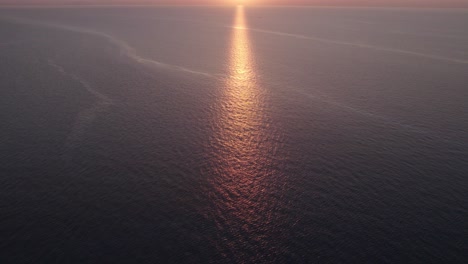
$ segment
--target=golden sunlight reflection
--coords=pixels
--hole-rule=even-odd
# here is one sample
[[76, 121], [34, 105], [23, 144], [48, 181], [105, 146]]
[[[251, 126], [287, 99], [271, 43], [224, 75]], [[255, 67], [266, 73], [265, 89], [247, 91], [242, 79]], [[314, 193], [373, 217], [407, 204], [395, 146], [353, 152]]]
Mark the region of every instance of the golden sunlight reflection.
[[219, 228], [223, 230], [228, 228], [231, 235], [249, 234], [248, 241], [239, 240], [231, 243], [242, 243], [238, 245], [232, 245], [232, 250], [243, 246], [251, 240], [261, 240], [268, 235], [268, 225], [273, 218], [272, 214], [274, 202], [271, 196], [275, 196], [271, 187], [275, 184], [272, 176], [277, 175], [275, 163], [273, 159], [276, 155], [277, 145], [280, 140], [276, 131], [271, 125], [271, 121], [265, 113], [265, 93], [259, 84], [249, 35], [244, 7], [237, 5], [234, 22], [228, 65], [228, 75], [216, 112], [214, 123], [215, 129], [212, 144], [215, 150], [212, 166], [214, 176], [211, 180], [210, 200], [214, 202], [216, 215], [214, 217]]
[[[254, 173], [254, 171], [248, 171], [254, 169], [255, 160], [260, 156], [258, 145], [256, 145], [262, 136], [262, 131], [258, 128], [263, 124], [261, 94], [257, 85], [256, 74], [254, 70], [254, 62], [252, 57], [250, 43], [246, 26], [245, 12], [243, 6], [237, 6], [236, 11], [228, 68], [229, 73], [226, 82], [223, 99], [223, 109], [221, 118], [222, 132], [219, 139], [224, 141], [223, 144], [225, 150], [223, 158], [226, 162], [228, 173], [237, 178], [245, 177], [247, 173]], [[253, 176], [243, 180], [247, 181], [252, 180]]]

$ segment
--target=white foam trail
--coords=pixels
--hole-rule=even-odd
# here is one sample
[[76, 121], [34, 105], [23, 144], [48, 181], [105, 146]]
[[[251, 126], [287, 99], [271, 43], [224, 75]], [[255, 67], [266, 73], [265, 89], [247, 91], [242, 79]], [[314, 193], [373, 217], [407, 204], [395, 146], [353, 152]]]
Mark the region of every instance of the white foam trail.
[[21, 41], [8, 41], [4, 42], [0, 42], [0, 46], [6, 46], [19, 43]]
[[427, 30], [420, 32], [414, 32], [398, 30], [389, 30], [389, 32], [396, 34], [411, 36], [433, 37], [441, 38], [456, 39], [467, 41], [468, 39], [468, 38], [460, 35], [441, 34], [436, 31], [427, 31]]
[[[39, 25], [99, 36], [107, 39], [107, 40], [120, 48], [122, 53], [140, 63], [200, 75], [211, 78], [222, 78], [223, 76], [206, 73], [189, 69], [184, 67], [167, 64], [138, 56], [133, 48], [124, 42], [106, 33], [70, 26], [66, 26], [35, 21], [8, 17], [7, 19], [19, 23], [26, 24]], [[467, 60], [459, 60], [446, 57], [416, 52], [398, 49], [389, 48], [357, 43], [340, 41], [310, 36], [254, 28], [225, 26], [229, 28], [254, 31], [262, 33], [315, 41], [339, 45], [345, 45], [357, 47], [404, 54], [442, 61], [455, 63], [468, 64]], [[431, 131], [418, 127], [401, 123], [390, 119], [386, 117], [378, 115], [334, 101], [323, 96], [316, 96], [293, 88], [292, 90], [311, 99], [329, 104], [365, 116], [411, 131], [422, 134], [434, 135]], [[76, 134], [80, 135], [80, 131], [85, 131], [82, 127], [86, 127], [87, 122], [94, 119], [97, 113], [101, 111], [101, 107], [95, 106], [80, 113], [77, 121], [81, 120], [74, 130]], [[90, 86], [83, 80], [74, 75], [67, 73], [60, 67], [55, 66], [59, 71], [63, 72], [81, 83], [89, 92], [94, 94], [93, 89], [89, 89]], [[99, 94], [94, 95], [99, 98]], [[181, 20], [179, 19], [170, 19], [173, 20]]]
[[81, 78], [75, 74], [67, 72], [64, 68], [56, 64], [53, 60], [49, 59], [47, 61], [48, 65], [52, 67], [57, 71], [63, 75], [68, 77], [77, 82], [90, 93], [94, 96], [101, 101], [105, 102], [109, 102], [112, 100], [111, 99], [96, 90], [85, 80]]
[[86, 109], [82, 111], [78, 114], [72, 127], [71, 131], [67, 137], [65, 143], [65, 147], [69, 149], [73, 149], [83, 141], [86, 133], [89, 129], [92, 124], [99, 115], [100, 114], [108, 110], [108, 108], [114, 103], [111, 99], [105, 95], [99, 92], [95, 89], [85, 80], [73, 73], [68, 72], [62, 67], [54, 62], [53, 60], [49, 59], [47, 62], [48, 65], [53, 68], [62, 75], [73, 80], [78, 83], [87, 91], [95, 97], [96, 97], [96, 101], [91, 107]]
[[203, 72], [194, 70], [179, 66], [166, 64], [153, 60], [141, 57], [134, 54], [126, 54], [130, 57], [136, 61], [140, 63], [145, 64], [150, 66], [152, 65], [156, 66], [160, 68], [165, 68], [169, 69], [188, 73], [196, 75], [199, 75], [210, 78], [215, 78], [217, 77], [213, 74]]
[[[268, 30], [256, 28], [244, 27], [239, 27], [228, 25], [224, 25], [223, 27], [236, 29], [253, 31], [261, 33], [270, 34], [280, 36], [306, 40], [311, 40], [319, 42], [337, 45], [344, 45], [359, 48], [369, 49], [386, 52], [403, 54], [422, 58], [435, 60], [454, 63], [461, 64], [468, 64], [468, 60], [458, 59], [442, 56], [400, 49], [379, 46], [359, 43], [329, 39], [325, 38], [311, 36], [298, 34], [289, 33], [278, 31]], [[197, 20], [189, 19], [163, 18], [145, 18], [143, 19], [159, 20], [186, 21], [198, 23], [201, 23], [212, 26], [220, 26], [215, 24]], [[361, 21], [363, 23], [365, 22]]]
[[352, 107], [348, 105], [338, 102], [330, 98], [325, 95], [316, 95], [297, 89], [293, 87], [287, 87], [292, 91], [297, 93], [307, 98], [318, 102], [325, 103], [338, 108], [355, 113], [355, 114], [360, 115], [393, 127], [397, 129], [404, 129], [405, 131], [426, 136], [448, 144], [458, 144], [458, 142], [455, 142], [450, 139], [437, 134], [430, 130], [416, 126], [412, 125], [405, 124], [394, 120], [385, 116], [380, 115], [365, 111], [361, 109]]
[[69, 31], [86, 34], [92, 35], [104, 38], [114, 45], [120, 48], [121, 53], [120, 54], [128, 57], [139, 63], [144, 64], [150, 66], [155, 66], [159, 68], [164, 68], [170, 70], [179, 71], [211, 78], [216, 78], [216, 76], [212, 74], [204, 72], [194, 70], [190, 69], [180, 66], [168, 64], [147, 58], [139, 56], [134, 48], [133, 48], [123, 41], [112, 36], [106, 33], [101, 32], [78, 27], [61, 25], [53, 23], [47, 23], [45, 22], [13, 17], [4, 17], [2, 18], [16, 23], [32, 25], [36, 25], [53, 28]]
[[232, 27], [240, 30], [248, 30], [262, 33], [294, 38], [298, 39], [311, 40], [324, 43], [339, 45], [343, 45], [380, 51], [403, 54], [429, 59], [454, 63], [463, 64], [468, 64], [468, 60], [461, 60], [442, 56], [411, 51], [399, 49], [383, 47], [365, 44], [350, 42], [334, 40], [304, 35], [275, 31], [259, 29], [255, 28], [239, 27]]

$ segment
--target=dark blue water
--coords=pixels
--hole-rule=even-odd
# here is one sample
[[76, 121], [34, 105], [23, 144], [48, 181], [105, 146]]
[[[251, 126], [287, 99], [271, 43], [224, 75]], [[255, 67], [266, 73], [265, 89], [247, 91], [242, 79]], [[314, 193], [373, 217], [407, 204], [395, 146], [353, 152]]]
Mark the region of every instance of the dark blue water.
[[466, 108], [468, 73], [468, 14], [467, 10], [405, 9], [283, 8], [127, 8], [1, 9], [0, 18], [0, 262], [6, 263], [466, 263], [468, 236], [468, 112]]

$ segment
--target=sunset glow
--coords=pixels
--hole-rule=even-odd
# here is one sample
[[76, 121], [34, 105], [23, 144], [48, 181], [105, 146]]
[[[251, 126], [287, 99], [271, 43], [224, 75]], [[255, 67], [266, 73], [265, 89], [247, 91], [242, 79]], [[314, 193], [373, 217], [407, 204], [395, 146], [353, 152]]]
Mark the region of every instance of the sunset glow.
[[442, 7], [468, 7], [468, 0], [24, 0], [20, 1], [16, 0], [0, 0], [0, 5], [172, 5], [176, 6], [185, 5], [232, 5], [273, 5], [294, 6], [298, 5], [303, 6], [352, 6], [397, 7], [431, 7], [435, 8]]

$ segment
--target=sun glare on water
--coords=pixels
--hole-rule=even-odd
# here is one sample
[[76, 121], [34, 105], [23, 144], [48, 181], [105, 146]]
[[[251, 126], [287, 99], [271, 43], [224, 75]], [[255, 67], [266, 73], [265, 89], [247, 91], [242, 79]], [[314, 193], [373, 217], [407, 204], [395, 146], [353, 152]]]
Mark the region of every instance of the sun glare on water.
[[[273, 178], [278, 176], [276, 169], [278, 165], [274, 158], [278, 148], [279, 135], [272, 125], [269, 116], [265, 111], [265, 88], [261, 85], [252, 42], [248, 28], [248, 18], [245, 6], [238, 5], [235, 10], [232, 28], [230, 47], [227, 52], [226, 77], [222, 84], [216, 107], [216, 113], [213, 120], [213, 131], [211, 157], [209, 161], [211, 174], [208, 178], [212, 186], [207, 191], [213, 202], [217, 212], [226, 212], [214, 217], [216, 222], [221, 226], [226, 227], [235, 234], [253, 234], [255, 238], [267, 237], [270, 232], [269, 223], [264, 216], [269, 215], [272, 210], [270, 194], [276, 191], [270, 188]], [[239, 244], [232, 246], [233, 251], [238, 251], [250, 242], [247, 238]]]

